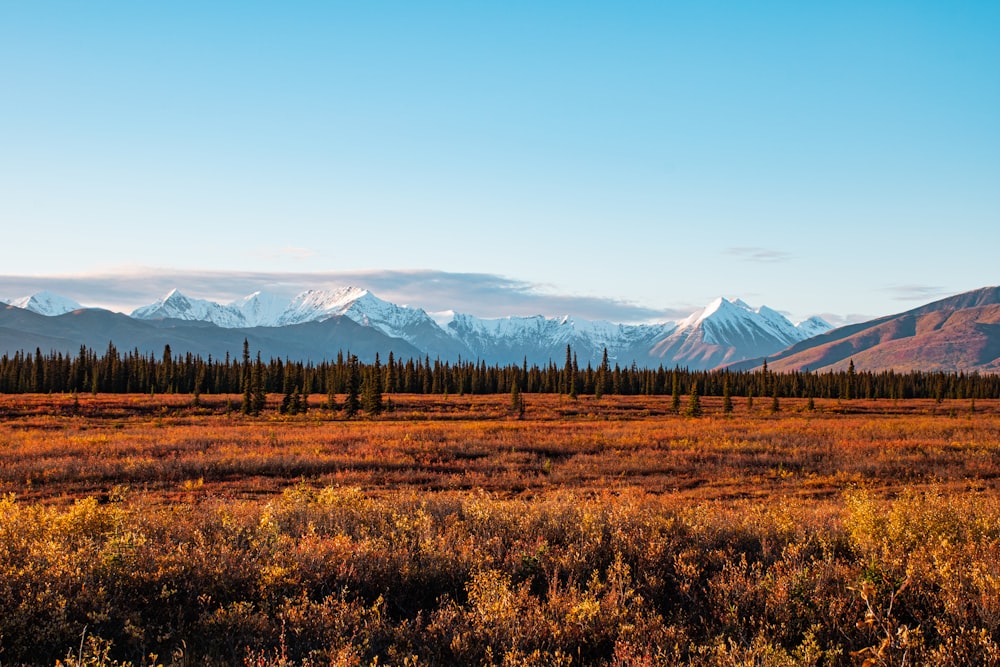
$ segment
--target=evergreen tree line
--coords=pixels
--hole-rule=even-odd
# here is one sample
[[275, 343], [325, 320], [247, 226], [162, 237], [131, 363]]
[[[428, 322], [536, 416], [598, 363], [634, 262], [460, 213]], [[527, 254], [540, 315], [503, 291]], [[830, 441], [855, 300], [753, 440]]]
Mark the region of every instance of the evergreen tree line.
[[148, 393], [243, 394], [244, 406], [261, 406], [267, 393], [284, 393], [283, 408], [292, 413], [304, 407], [302, 397], [313, 394], [348, 395], [344, 409], [381, 410], [382, 393], [465, 394], [530, 393], [557, 393], [575, 397], [581, 395], [672, 395], [677, 403], [682, 395], [764, 397], [903, 399], [915, 398], [954, 399], [1000, 398], [1000, 375], [932, 372], [857, 371], [851, 363], [847, 371], [775, 373], [765, 367], [754, 371], [708, 371], [611, 365], [606, 352], [599, 366], [580, 367], [568, 346], [565, 363], [488, 365], [482, 361], [446, 361], [416, 358], [396, 359], [391, 351], [384, 362], [377, 357], [374, 363], [364, 363], [348, 352], [339, 352], [334, 360], [312, 363], [252, 357], [246, 342], [241, 358], [207, 359], [191, 354], [174, 356], [167, 345], [160, 357], [135, 350], [123, 353], [110, 344], [102, 355], [82, 346], [77, 356], [54, 352], [44, 356], [38, 348], [34, 354], [20, 352], [0, 357], [0, 393]]

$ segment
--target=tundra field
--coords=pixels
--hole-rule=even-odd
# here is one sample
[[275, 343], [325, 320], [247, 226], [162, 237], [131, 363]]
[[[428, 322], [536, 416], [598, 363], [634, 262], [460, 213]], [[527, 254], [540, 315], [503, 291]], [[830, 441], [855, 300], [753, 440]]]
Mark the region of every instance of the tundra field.
[[238, 414], [239, 396], [0, 394], [0, 665], [367, 665], [1000, 665], [1000, 401], [859, 400], [781, 399], [734, 400], [734, 413], [723, 414], [721, 398], [701, 398], [698, 418], [673, 411], [670, 397], [524, 395], [525, 414], [511, 409], [511, 396], [390, 396], [392, 410], [375, 419], [344, 419], [314, 395], [307, 415], [278, 416], [276, 395], [259, 418]]

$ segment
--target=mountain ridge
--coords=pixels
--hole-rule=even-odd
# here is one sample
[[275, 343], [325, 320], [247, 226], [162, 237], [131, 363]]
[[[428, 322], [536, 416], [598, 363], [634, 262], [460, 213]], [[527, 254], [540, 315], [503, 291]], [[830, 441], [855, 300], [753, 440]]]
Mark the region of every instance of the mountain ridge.
[[[899, 313], [838, 328], [794, 344], [777, 354], [767, 357], [768, 368], [777, 371], [795, 371], [807, 369], [813, 371], [844, 370], [852, 361], [856, 367], [872, 371], [898, 371], [915, 370], [957, 372], [1000, 372], [1000, 286], [981, 288], [942, 299]], [[739, 370], [753, 369], [762, 365], [762, 358], [754, 358], [735, 363], [730, 367]]]
[[[309, 290], [287, 299], [259, 291], [225, 304], [188, 297], [175, 288], [153, 303], [133, 310], [128, 318], [145, 322], [172, 322], [175, 328], [187, 330], [197, 323], [210, 324], [222, 330], [266, 328], [275, 329], [344, 317], [365, 329], [380, 333], [391, 341], [400, 341], [426, 355], [446, 360], [478, 359], [491, 363], [562, 363], [568, 344], [581, 365], [598, 364], [606, 349], [613, 363], [646, 366], [664, 365], [706, 369], [724, 361], [743, 359], [762, 352], [770, 354], [831, 326], [820, 318], [811, 318], [797, 325], [766, 305], [755, 309], [738, 299], [718, 298], [683, 321], [648, 324], [628, 324], [571, 317], [517, 316], [487, 319], [459, 313], [429, 315], [424, 309], [397, 305], [381, 299], [367, 289], [351, 286], [328, 290]], [[671, 337], [681, 330], [684, 345], [671, 345]], [[228, 338], [223, 332], [214, 336]], [[203, 336], [211, 335], [202, 327]]]

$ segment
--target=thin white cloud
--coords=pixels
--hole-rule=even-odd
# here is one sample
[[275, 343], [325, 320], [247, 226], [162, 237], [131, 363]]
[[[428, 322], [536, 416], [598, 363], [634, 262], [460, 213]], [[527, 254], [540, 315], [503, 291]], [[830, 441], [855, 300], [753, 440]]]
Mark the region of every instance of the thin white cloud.
[[724, 252], [728, 255], [734, 256], [741, 260], [745, 261], [761, 263], [774, 263], [787, 261], [794, 257], [789, 253], [781, 250], [755, 246], [739, 246], [726, 248]]
[[690, 315], [691, 308], [655, 309], [621, 299], [549, 293], [540, 285], [487, 273], [456, 273], [428, 270], [389, 270], [342, 272], [233, 272], [130, 268], [102, 273], [54, 276], [0, 276], [0, 294], [12, 299], [44, 289], [75, 299], [85, 305], [126, 312], [155, 301], [174, 288], [191, 297], [228, 302], [258, 290], [289, 297], [306, 289], [328, 289], [350, 285], [366, 288], [387, 301], [419, 307], [431, 312], [449, 310], [487, 318], [514, 315], [572, 316], [621, 322], [644, 322], [674, 320]]
[[854, 313], [845, 315], [830, 313], [821, 313], [817, 315], [836, 328], [852, 324], [869, 321], [879, 316], [859, 314]]
[[941, 286], [921, 285], [913, 284], [886, 287], [881, 290], [890, 294], [893, 300], [904, 301], [932, 301], [949, 295], [953, 293], [946, 288]]

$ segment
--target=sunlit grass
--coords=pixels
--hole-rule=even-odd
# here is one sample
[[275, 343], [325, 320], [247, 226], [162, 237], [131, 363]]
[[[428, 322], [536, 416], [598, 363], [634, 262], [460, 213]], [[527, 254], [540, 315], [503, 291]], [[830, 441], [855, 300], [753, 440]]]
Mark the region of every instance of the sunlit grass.
[[343, 419], [315, 405], [306, 416], [246, 418], [226, 411], [223, 397], [147, 397], [80, 396], [79, 414], [66, 413], [63, 396], [0, 397], [0, 484], [0, 660], [4, 664], [149, 664], [151, 652], [159, 663], [236, 665], [373, 664], [843, 665], [856, 664], [992, 664], [1000, 659], [1000, 496], [1000, 419], [996, 405], [980, 400], [973, 415], [947, 402], [817, 402], [816, 413], [789, 399], [776, 416], [738, 406], [729, 417], [709, 398], [699, 419], [670, 414], [669, 399], [528, 397], [523, 420], [509, 410], [508, 397], [392, 397], [397, 410], [376, 421]]

